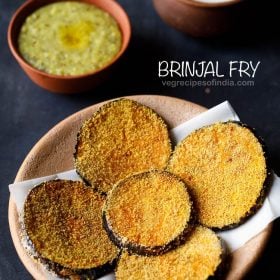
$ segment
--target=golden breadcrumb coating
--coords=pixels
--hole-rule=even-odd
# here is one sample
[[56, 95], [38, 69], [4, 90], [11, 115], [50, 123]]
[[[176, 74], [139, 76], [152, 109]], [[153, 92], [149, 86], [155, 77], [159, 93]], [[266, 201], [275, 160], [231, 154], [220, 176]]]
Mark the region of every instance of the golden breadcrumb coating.
[[130, 255], [128, 252], [123, 252], [119, 261], [116, 272], [116, 280], [152, 280], [156, 279], [165, 280], [205, 280], [214, 275], [216, 270], [222, 261], [222, 255], [223, 249], [219, 238], [209, 229], [199, 226], [192, 233], [187, 242], [176, 249], [163, 255], [150, 257], [134, 255]]
[[188, 227], [191, 216], [192, 204], [184, 182], [174, 175], [164, 171], [153, 171], [134, 175], [119, 182], [109, 193], [104, 209], [105, 216], [109, 227], [113, 233], [121, 238], [123, 243], [130, 243], [148, 247], [163, 246], [173, 240]]
[[219, 123], [199, 129], [188, 136], [177, 146], [171, 158], [167, 169], [181, 177], [187, 184], [190, 188], [198, 210], [199, 220], [203, 225], [215, 228], [222, 228], [231, 225], [238, 225], [244, 217], [250, 214], [251, 209], [255, 206], [259, 197], [261, 196], [264, 183], [267, 175], [266, 162], [262, 146], [251, 130], [237, 123], [231, 122]]
[[89, 183], [100, 191], [105, 193], [109, 191], [114, 184], [121, 179], [136, 172], [143, 172], [152, 169], [160, 169], [165, 168], [171, 153], [171, 146], [167, 127], [163, 120], [151, 109], [134, 101], [126, 99], [120, 99], [104, 105], [88, 120], [82, 125], [78, 138], [75, 156], [75, 166], [80, 175]]
[[42, 257], [68, 268], [77, 269], [84, 269], [97, 267], [113, 261], [117, 256], [118, 250], [111, 242], [102, 226], [101, 210], [104, 203], [104, 198], [99, 194], [93, 191], [93, 189], [85, 186], [82, 182], [78, 182], [62, 180], [55, 180], [40, 184], [31, 190], [25, 202], [24, 209], [24, 223], [26, 231], [35, 248], [36, 252]]

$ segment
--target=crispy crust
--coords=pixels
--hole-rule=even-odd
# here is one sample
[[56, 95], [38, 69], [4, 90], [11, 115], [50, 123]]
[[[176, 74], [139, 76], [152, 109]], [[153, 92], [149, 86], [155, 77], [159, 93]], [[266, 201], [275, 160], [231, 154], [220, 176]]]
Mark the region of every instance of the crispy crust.
[[[256, 201], [255, 205], [251, 207], [251, 208], [246, 214], [246, 215], [241, 218], [240, 219], [238, 223], [232, 224], [224, 227], [222, 230], [228, 230], [237, 227], [245, 222], [261, 208], [272, 184], [273, 180], [273, 175], [272, 170], [270, 166], [268, 157], [267, 148], [263, 139], [261, 136], [259, 136], [255, 128], [253, 128], [239, 121], [229, 121], [224, 123], [233, 123], [241, 126], [251, 131], [251, 132], [257, 139], [262, 148], [265, 161], [266, 169], [266, 176], [259, 196]], [[213, 230], [219, 230], [221, 229], [217, 228], [213, 227]]]
[[[172, 155], [169, 161], [167, 169], [182, 177], [185, 182], [189, 185], [198, 213], [198, 218], [200, 223], [215, 230], [227, 230], [238, 226], [243, 223], [259, 209], [262, 205], [271, 182], [271, 174], [268, 163], [266, 150], [262, 139], [256, 135], [255, 130], [240, 122], [230, 121], [229, 122], [219, 123], [201, 128], [192, 133], [179, 143]], [[259, 164], [254, 165], [251, 163], [251, 169], [256, 172], [255, 176], [250, 175], [253, 179], [260, 178], [259, 192], [254, 202], [245, 212], [240, 215], [238, 219], [230, 222], [225, 221], [222, 226], [220, 222], [214, 225], [213, 220], [218, 216], [212, 212], [217, 210], [213, 205], [206, 215], [211, 215], [210, 219], [212, 222], [207, 222], [205, 218], [201, 218], [201, 202], [206, 203], [211, 200], [199, 196], [196, 189], [200, 184], [196, 171], [192, 173], [193, 170], [198, 170], [204, 168], [204, 176], [207, 176], [206, 164], [213, 164], [208, 159], [191, 165], [187, 162], [188, 153], [192, 154], [192, 159], [198, 154], [202, 155], [201, 150], [208, 156], [212, 156], [214, 164], [217, 157], [221, 156], [221, 166], [223, 163], [223, 168], [228, 168], [228, 173], [223, 173], [227, 175], [223, 180], [236, 180], [242, 178], [245, 180], [250, 176], [245, 177], [241, 172], [237, 172], [240, 164], [245, 157], [252, 158]], [[232, 144], [236, 139], [232, 140], [228, 136], [230, 132], [239, 127], [244, 129], [244, 131], [238, 129], [238, 133], [243, 133], [241, 140], [237, 143]], [[225, 142], [226, 150], [217, 152], [215, 145], [218, 146], [219, 141], [227, 141], [236, 149], [235, 154]], [[217, 181], [219, 183], [219, 170], [217, 167], [212, 173], [208, 172], [212, 176], [217, 176], [212, 180], [213, 184], [204, 190], [207, 194], [207, 189], [214, 188]], [[228, 129], [227, 134], [224, 134], [223, 138], [219, 137], [219, 126], [223, 129]], [[229, 169], [231, 164], [236, 164], [235, 175], [231, 179], [232, 171]], [[224, 212], [227, 217], [231, 215], [229, 211], [231, 205], [225, 205]], [[225, 161], [223, 153], [230, 153], [229, 163]], [[193, 150], [194, 141], [196, 141], [196, 147], [202, 143], [202, 148], [200, 147], [198, 151]], [[210, 131], [211, 135], [206, 139], [206, 131]], [[223, 186], [230, 186], [222, 180]], [[251, 190], [245, 193], [245, 196], [251, 194]], [[216, 207], [221, 206], [221, 200], [220, 203], [217, 202]], [[222, 187], [217, 194], [223, 193]], [[237, 157], [238, 151], [243, 157]], [[183, 165], [185, 170], [189, 170], [188, 173], [186, 171], [182, 172]], [[244, 149], [245, 142], [249, 146]], [[245, 200], [237, 202], [237, 206]], [[250, 149], [255, 149], [255, 155]], [[231, 181], [232, 189], [235, 183]], [[201, 142], [208, 140], [207, 144]], [[249, 166], [249, 160], [247, 160], [247, 166]], [[234, 198], [230, 203], [234, 204]], [[220, 200], [217, 196], [217, 201]], [[215, 154], [211, 151], [214, 150]]]
[[193, 230], [186, 242], [174, 250], [163, 255], [150, 257], [135, 255], [125, 251], [123, 252], [118, 261], [116, 272], [116, 280], [140, 280], [144, 279], [148, 280], [159, 279], [175, 279], [181, 280], [220, 279], [222, 275], [225, 276], [224, 263], [226, 253], [224, 245], [216, 234], [209, 229], [201, 226], [199, 226]]
[[50, 271], [53, 272], [61, 278], [63, 279], [78, 280], [95, 280], [111, 272], [115, 269], [119, 256], [111, 262], [109, 262], [99, 267], [92, 269], [76, 269], [78, 270], [66, 268], [57, 263], [50, 261], [50, 260], [39, 257], [39, 261]]
[[101, 210], [104, 204], [105, 198], [80, 182], [76, 181], [60, 180], [53, 180], [42, 183], [31, 190], [24, 204], [24, 229], [37, 257], [51, 270], [55, 271], [58, 275], [70, 278], [79, 275], [89, 275], [90, 279], [94, 279], [95, 275], [100, 275], [108, 272], [113, 269], [119, 250], [112, 244], [102, 226]]
[[167, 125], [159, 115], [151, 109], [135, 101], [124, 99], [118, 99], [102, 106], [91, 118], [84, 122], [77, 136], [77, 142], [74, 155], [75, 163], [75, 167], [78, 173], [87, 184], [92, 186], [100, 192], [106, 194], [112, 187], [116, 183], [120, 180], [135, 173], [147, 171], [153, 169], [162, 169], [166, 167], [169, 158], [172, 150]]
[[[232, 256], [229, 251], [225, 241], [222, 239], [217, 235], [218, 240], [219, 239], [221, 246], [220, 260], [221, 260], [220, 264], [218, 265], [214, 273], [215, 274], [208, 277], [207, 280], [223, 280], [227, 277], [225, 277], [229, 271], [230, 269], [230, 265], [232, 258]], [[119, 257], [117, 260], [118, 261]]]
[[[125, 248], [130, 252], [136, 253], [142, 255], [157, 255], [162, 254], [177, 247], [185, 241], [192, 230], [195, 222], [195, 217], [191, 201], [185, 183], [175, 175], [165, 171], [155, 170], [136, 174], [121, 181], [110, 191], [103, 209], [103, 226], [107, 232], [111, 240], [120, 248]], [[161, 218], [165, 218], [164, 222]]]

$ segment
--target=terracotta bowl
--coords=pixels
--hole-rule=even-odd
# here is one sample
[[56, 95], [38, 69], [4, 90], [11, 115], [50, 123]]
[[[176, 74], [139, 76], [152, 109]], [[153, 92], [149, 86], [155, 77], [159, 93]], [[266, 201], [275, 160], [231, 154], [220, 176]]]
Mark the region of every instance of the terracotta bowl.
[[[32, 149], [23, 162], [18, 172], [15, 180], [16, 182], [44, 176], [73, 169], [73, 155], [75, 147], [77, 134], [83, 121], [87, 119], [105, 103], [103, 102], [89, 107], [70, 116], [58, 124], [47, 133]], [[165, 96], [145, 95], [127, 97], [150, 107], [160, 114], [166, 121], [170, 128], [174, 127], [190, 119], [206, 110], [205, 108], [193, 103], [180, 99]], [[263, 231], [249, 241], [243, 246], [231, 254], [231, 258], [229, 270], [224, 280], [241, 280], [254, 264], [262, 253], [269, 238], [272, 230], [272, 224], [269, 224]], [[46, 275], [39, 263], [34, 261], [26, 251], [22, 245], [20, 240], [21, 236], [21, 228], [16, 206], [12, 199], [10, 199], [9, 206], [9, 222], [12, 239], [18, 254], [21, 260], [34, 279], [39, 280], [47, 280]]]
[[29, 15], [42, 6], [55, 2], [59, 2], [63, 0], [29, 0], [22, 5], [15, 13], [10, 22], [8, 30], [8, 41], [11, 51], [15, 58], [22, 68], [34, 83], [50, 91], [58, 93], [75, 93], [90, 90], [103, 81], [109, 76], [117, 61], [126, 50], [130, 40], [131, 34], [131, 28], [129, 19], [126, 13], [120, 5], [115, 0], [80, 0], [80, 2], [91, 4], [93, 4], [112, 15], [119, 25], [122, 35], [122, 45], [119, 52], [109, 64], [98, 70], [80, 75], [63, 76], [61, 75], [54, 75], [38, 70], [25, 61], [18, 50], [18, 42], [17, 42], [20, 29], [26, 18]]
[[245, 19], [246, 12], [250, 6], [251, 1], [245, 0], [228, 0], [213, 2], [206, 2], [207, 0], [200, 2], [202, 0], [153, 0], [154, 6], [161, 18], [168, 24], [183, 32], [184, 32], [196, 37], [210, 37], [220, 35], [233, 30], [240, 26]]

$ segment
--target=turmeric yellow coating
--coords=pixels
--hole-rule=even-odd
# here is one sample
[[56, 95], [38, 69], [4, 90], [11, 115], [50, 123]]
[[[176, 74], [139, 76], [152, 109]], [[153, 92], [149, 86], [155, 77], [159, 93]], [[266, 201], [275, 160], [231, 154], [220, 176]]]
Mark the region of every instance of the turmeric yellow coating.
[[222, 248], [221, 243], [217, 236], [209, 229], [199, 226], [193, 232], [187, 242], [176, 249], [163, 255], [150, 257], [134, 255], [130, 255], [126, 252], [122, 253], [116, 272], [116, 280], [152, 280], [156, 279], [167, 280], [205, 280], [214, 275], [217, 268], [221, 264]]
[[109, 194], [105, 206], [104, 210], [109, 228], [117, 235], [122, 238], [123, 243], [128, 242], [134, 244], [148, 247], [163, 246], [176, 238], [188, 226], [191, 215], [192, 205], [184, 183], [174, 175], [164, 171], [152, 171], [135, 175], [125, 179], [115, 186]]
[[58, 180], [43, 183], [31, 190], [25, 202], [24, 209], [24, 223], [26, 231], [35, 248], [36, 252], [42, 257], [59, 264], [67, 268], [76, 269], [80, 269], [95, 268], [111, 262], [117, 257], [118, 250], [111, 242], [102, 226], [101, 210], [104, 203], [104, 198], [100, 195], [80, 182]]
[[240, 223], [241, 219], [247, 216], [250, 212], [253, 206], [257, 205], [257, 200], [261, 195], [267, 172], [266, 167], [266, 161], [262, 147], [255, 135], [247, 128], [235, 123], [229, 122], [227, 123], [217, 123], [213, 125], [199, 129], [188, 136], [177, 146], [167, 168], [171, 172], [175, 173], [183, 179], [191, 189], [198, 211], [199, 219], [202, 224], [206, 226], [219, 228]]
[[137, 172], [143, 172], [152, 169], [160, 169], [165, 168], [171, 153], [171, 146], [167, 128], [163, 120], [153, 111], [149, 108], [134, 101], [125, 99], [119, 99], [119, 100], [108, 103], [83, 124], [78, 137], [78, 142], [76, 147], [75, 162], [76, 169], [85, 180], [102, 192], [108, 192], [117, 181]]

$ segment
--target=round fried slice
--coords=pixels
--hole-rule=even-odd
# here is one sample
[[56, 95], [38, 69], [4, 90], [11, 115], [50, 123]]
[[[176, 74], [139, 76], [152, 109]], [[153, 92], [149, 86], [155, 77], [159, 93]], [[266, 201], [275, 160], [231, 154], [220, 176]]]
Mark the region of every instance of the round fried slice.
[[167, 280], [171, 279], [182, 280], [204, 280], [211, 276], [214, 276], [221, 266], [223, 255], [223, 248], [219, 239], [215, 233], [209, 229], [201, 226], [194, 229], [186, 243], [174, 250], [162, 255], [149, 257], [146, 256], [132, 255], [127, 252], [123, 252], [118, 263], [116, 274], [116, 280], [152, 280], [156, 279]]
[[93, 191], [93, 189], [85, 186], [82, 182], [61, 180], [54, 180], [40, 184], [31, 190], [24, 204], [24, 225], [27, 234], [34, 246], [35, 250], [41, 257], [71, 269], [101, 269], [110, 265], [117, 258], [118, 250], [109, 239], [105, 231], [102, 226], [102, 216], [101, 216], [104, 199], [101, 195]]
[[116, 245], [126, 248], [131, 251], [140, 254], [154, 255], [162, 253], [174, 248], [184, 241], [188, 233], [192, 228], [193, 221], [192, 212], [192, 204], [184, 182], [174, 175], [165, 171], [152, 171], [143, 173], [136, 174], [121, 181], [109, 192], [103, 211], [103, 217], [104, 225], [111, 239]]
[[219, 123], [199, 129], [188, 136], [177, 146], [171, 158], [168, 166], [168, 170], [180, 176], [186, 183], [190, 187], [198, 213], [198, 217], [201, 224], [216, 229], [222, 229], [231, 228], [237, 226], [256, 211], [262, 204], [264, 197], [264, 187], [267, 183], [268, 174], [266, 160], [262, 145], [259, 140], [247, 126], [234, 122], [228, 122], [226, 123]]
[[88, 120], [81, 127], [78, 137], [75, 155], [75, 166], [78, 172], [85, 181], [103, 193], [107, 193], [115, 183], [131, 174], [141, 172], [147, 171], [151, 169], [160, 169], [165, 168], [171, 153], [171, 145], [167, 127], [162, 118], [151, 109], [134, 101], [126, 99], [120, 99], [109, 103], [103, 106]]

